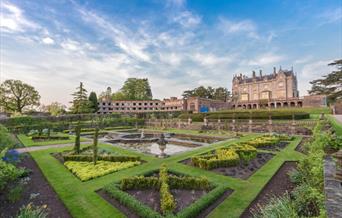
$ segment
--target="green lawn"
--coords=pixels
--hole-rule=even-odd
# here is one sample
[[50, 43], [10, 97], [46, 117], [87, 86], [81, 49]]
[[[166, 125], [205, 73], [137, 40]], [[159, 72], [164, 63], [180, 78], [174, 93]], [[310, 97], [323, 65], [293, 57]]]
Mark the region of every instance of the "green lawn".
[[[59, 136], [69, 136], [69, 139], [65, 140], [51, 140], [47, 141], [35, 142], [31, 139], [31, 137], [24, 135], [26, 134], [20, 134], [16, 136], [25, 147], [40, 146], [56, 144], [63, 144], [74, 143], [75, 141], [75, 136], [61, 133], [56, 134]], [[82, 141], [86, 141], [89, 139], [83, 138], [81, 136], [81, 143]]]
[[[293, 160], [299, 160], [303, 155], [293, 150], [302, 138], [298, 137], [293, 141], [283, 150], [275, 155], [272, 159], [247, 180], [243, 180], [225, 176], [179, 163], [182, 160], [194, 155], [209, 151], [210, 150], [231, 144], [235, 142], [251, 140], [256, 135], [248, 135], [238, 139], [216, 143], [210, 146], [200, 148], [164, 159], [159, 159], [152, 156], [138, 153], [109, 145], [101, 144], [100, 147], [112, 150], [123, 154], [138, 155], [147, 162], [141, 165], [127, 169], [85, 182], [82, 182], [71, 173], [58, 161], [49, 154], [52, 152], [58, 152], [67, 149], [71, 149], [71, 147], [65, 148], [53, 148], [45, 150], [31, 152], [31, 154], [50, 183], [66, 206], [69, 210], [73, 217], [125, 217], [120, 211], [112, 206], [99, 196], [95, 191], [110, 183], [117, 182], [126, 176], [140, 175], [148, 171], [158, 169], [162, 163], [166, 163], [170, 169], [188, 174], [194, 176], [207, 176], [210, 181], [217, 184], [226, 186], [235, 191], [209, 215], [212, 217], [238, 217], [256, 196], [267, 182], [283, 163], [284, 161]], [[191, 133], [191, 131], [186, 131], [186, 133]]]

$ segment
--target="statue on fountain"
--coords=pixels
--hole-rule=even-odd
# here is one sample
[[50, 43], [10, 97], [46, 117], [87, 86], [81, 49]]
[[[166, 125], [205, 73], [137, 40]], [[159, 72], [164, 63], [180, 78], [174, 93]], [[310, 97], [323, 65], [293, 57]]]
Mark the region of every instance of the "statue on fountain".
[[144, 131], [143, 129], [141, 132], [140, 139], [144, 139], [145, 138]]
[[166, 157], [166, 153], [165, 155], [164, 151], [166, 148], [167, 141], [166, 141], [163, 133], [162, 133], [158, 141], [157, 142], [158, 146], [159, 144], [159, 150], [160, 148], [161, 152], [159, 156], [160, 158], [164, 158]]

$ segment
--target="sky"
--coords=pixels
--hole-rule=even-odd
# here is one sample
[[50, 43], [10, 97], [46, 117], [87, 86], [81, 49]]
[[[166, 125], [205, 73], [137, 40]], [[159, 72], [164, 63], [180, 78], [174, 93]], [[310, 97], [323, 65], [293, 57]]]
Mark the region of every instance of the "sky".
[[222, 86], [231, 90], [232, 76], [242, 73], [250, 76], [253, 70], [262, 70], [264, 74], [272, 73], [273, 67], [285, 69], [293, 68], [297, 75], [300, 95], [305, 95], [310, 87], [309, 81], [319, 78], [334, 69], [326, 64], [342, 57], [342, 0], [239, 0], [196, 0], [191, 1], [181, 0], [94, 0], [90, 1], [78, 0], [0, 0], [0, 7], [0, 82], [9, 79], [18, 79], [35, 87], [40, 92], [42, 104], [48, 104], [55, 101], [68, 105], [72, 98], [71, 94], [82, 80], [88, 91], [102, 92], [109, 86], [115, 91], [121, 88], [124, 81], [129, 77], [148, 78], [152, 87], [153, 97], [161, 99], [165, 97], [176, 96], [180, 97], [184, 90], [192, 89], [201, 85], [215, 87]]

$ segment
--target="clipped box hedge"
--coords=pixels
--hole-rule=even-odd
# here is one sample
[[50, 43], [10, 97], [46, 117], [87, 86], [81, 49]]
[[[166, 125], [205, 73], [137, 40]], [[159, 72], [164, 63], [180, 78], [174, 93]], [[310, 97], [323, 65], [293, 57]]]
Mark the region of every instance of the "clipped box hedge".
[[[141, 158], [138, 156], [126, 156], [108, 155], [99, 155], [97, 158], [97, 160], [107, 161], [114, 162], [125, 162], [130, 161], [134, 162], [137, 161], [141, 161]], [[65, 161], [77, 161], [92, 162], [93, 160], [93, 156], [91, 155], [84, 155], [70, 154], [66, 154], [68, 155], [63, 155], [64, 162]]]
[[197, 122], [203, 122], [204, 117], [207, 117], [207, 119], [215, 119], [230, 120], [235, 118], [236, 119], [259, 119], [263, 120], [268, 119], [271, 114], [271, 118], [277, 120], [291, 120], [294, 114], [294, 119], [298, 120], [303, 119], [308, 119], [310, 118], [310, 114], [306, 112], [302, 111], [292, 110], [270, 110], [272, 111], [264, 110], [252, 110], [246, 111], [248, 110], [245, 111], [225, 111], [219, 112], [199, 113], [193, 114], [189, 113], [185, 113], [181, 114], [178, 118], [185, 120], [189, 118], [189, 117], [192, 118], [192, 121]]

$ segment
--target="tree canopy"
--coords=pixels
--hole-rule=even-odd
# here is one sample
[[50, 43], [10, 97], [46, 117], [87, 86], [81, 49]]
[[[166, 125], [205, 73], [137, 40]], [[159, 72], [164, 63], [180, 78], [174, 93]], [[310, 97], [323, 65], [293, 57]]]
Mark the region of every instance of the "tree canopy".
[[337, 100], [342, 99], [342, 59], [339, 59], [327, 65], [331, 66], [335, 66], [337, 69], [326, 75], [322, 77], [324, 78], [314, 80], [309, 83], [313, 85], [312, 86], [311, 90], [308, 90], [309, 94], [322, 95], [327, 95], [328, 104], [329, 103], [333, 103]]
[[147, 78], [142, 79], [136, 78], [128, 78], [125, 82], [123, 86], [118, 92], [114, 93], [113, 92], [112, 99], [115, 100], [151, 100], [153, 96], [152, 95], [151, 87]]
[[47, 105], [43, 105], [41, 106], [41, 110], [45, 112], [49, 112], [52, 116], [56, 116], [61, 115], [65, 113], [66, 113], [66, 106], [60, 103], [56, 102], [52, 102], [51, 104]]
[[98, 111], [98, 100], [97, 96], [95, 92], [91, 92], [88, 99], [90, 103], [90, 107], [94, 113]]
[[21, 113], [26, 109], [29, 107], [38, 106], [39, 106], [40, 96], [33, 86], [26, 84], [19, 80], [5, 80], [0, 86], [0, 106], [2, 106], [6, 112], [16, 112]]
[[88, 101], [87, 91], [84, 87], [82, 82], [81, 81], [79, 87], [76, 88], [76, 92], [75, 92], [71, 95], [74, 96], [73, 101], [69, 103], [72, 103], [72, 106], [70, 111], [75, 114], [90, 113], [92, 112], [91, 104], [89, 100]]
[[184, 98], [193, 97], [200, 97], [210, 99], [220, 100], [225, 101], [229, 99], [230, 97], [230, 93], [227, 88], [222, 87], [214, 88], [210, 86], [207, 87], [207, 88], [203, 86], [200, 86], [194, 89], [184, 91], [182, 95]]

